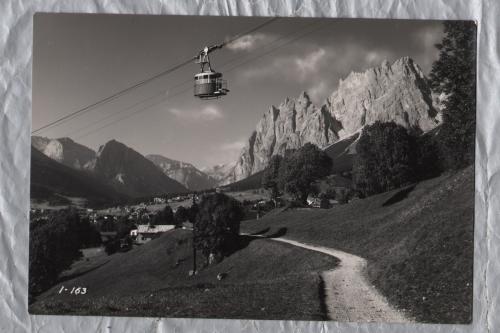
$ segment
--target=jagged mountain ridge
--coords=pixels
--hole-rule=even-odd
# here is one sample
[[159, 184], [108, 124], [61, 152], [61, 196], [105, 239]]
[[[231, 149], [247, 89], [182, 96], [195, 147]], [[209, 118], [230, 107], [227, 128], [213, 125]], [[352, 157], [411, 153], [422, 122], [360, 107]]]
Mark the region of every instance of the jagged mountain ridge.
[[179, 182], [189, 189], [194, 190], [200, 190], [212, 188], [217, 185], [217, 180], [209, 176], [192, 165], [192, 164], [167, 158], [161, 155], [155, 154], [154, 154], [144, 156], [158, 167], [169, 177]]
[[80, 170], [87, 169], [94, 158], [95, 159], [96, 155], [95, 151], [85, 146], [78, 143], [67, 137], [55, 139], [51, 139], [44, 137], [36, 136], [32, 136], [31, 140], [33, 147], [48, 157], [67, 166]]
[[[77, 143], [69, 138], [52, 139], [34, 136], [32, 140], [32, 148], [54, 161], [93, 177], [101, 179], [103, 183], [109, 185], [116, 191], [130, 197], [137, 197], [168, 193], [184, 192], [188, 190], [180, 183], [164, 174], [159, 168], [141, 154], [121, 143], [112, 140], [101, 147], [98, 153], [87, 147]], [[58, 184], [52, 176], [45, 185], [49, 187], [51, 181]], [[36, 163], [31, 167], [35, 169], [45, 164]], [[40, 170], [34, 170], [38, 175]], [[70, 184], [77, 184], [73, 180]], [[71, 189], [65, 189], [66, 193]]]
[[69, 167], [45, 155], [32, 145], [31, 150], [31, 163], [30, 194], [31, 198], [42, 199], [48, 199], [56, 195], [63, 195], [73, 197], [82, 197], [86, 198], [92, 203], [119, 202], [128, 199], [127, 196], [114, 190], [112, 187], [104, 182], [98, 177], [90, 173]]
[[321, 148], [325, 148], [340, 140], [350, 137], [361, 130], [365, 126], [376, 121], [394, 122], [416, 132], [426, 132], [438, 126], [440, 117], [433, 104], [433, 96], [427, 80], [418, 65], [410, 57], [403, 57], [390, 65], [386, 60], [379, 66], [360, 73], [351, 73], [344, 80], [340, 80], [338, 87], [327, 99], [325, 104], [319, 107], [312, 103], [307, 93], [303, 92], [295, 99], [287, 98], [278, 107], [272, 106], [263, 115], [232, 168], [221, 179], [221, 184], [229, 184], [243, 179], [264, 169], [273, 155], [283, 154], [286, 149], [296, 149], [309, 142], [315, 144]]
[[206, 167], [201, 169], [201, 171], [208, 175], [210, 177], [216, 180], [218, 184], [222, 183], [229, 173], [234, 167], [234, 163], [230, 164], [218, 164], [211, 167]]

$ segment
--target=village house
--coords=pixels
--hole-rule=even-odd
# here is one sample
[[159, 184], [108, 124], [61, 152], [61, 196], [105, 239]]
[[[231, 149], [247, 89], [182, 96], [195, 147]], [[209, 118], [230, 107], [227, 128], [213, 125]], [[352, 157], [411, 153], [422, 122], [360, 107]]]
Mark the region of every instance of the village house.
[[164, 233], [174, 229], [176, 227], [173, 225], [154, 225], [145, 224], [141, 225], [138, 225], [136, 229], [131, 230], [130, 235], [135, 237], [135, 241], [139, 244], [143, 244], [149, 241], [158, 237]]

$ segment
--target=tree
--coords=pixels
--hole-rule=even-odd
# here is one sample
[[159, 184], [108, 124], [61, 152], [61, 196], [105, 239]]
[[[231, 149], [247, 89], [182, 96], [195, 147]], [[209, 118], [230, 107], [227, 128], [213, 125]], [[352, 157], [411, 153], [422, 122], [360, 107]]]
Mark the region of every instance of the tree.
[[71, 266], [73, 262], [81, 257], [80, 249], [82, 246], [83, 240], [78, 233], [80, 221], [81, 220], [74, 210], [56, 211], [48, 216], [47, 220], [41, 219], [30, 223], [29, 262], [29, 293], [31, 297], [45, 290], [55, 284], [60, 273]]
[[175, 224], [174, 214], [172, 208], [168, 205], [167, 204], [163, 210], [158, 212], [154, 217], [151, 224], [154, 225], [166, 225]]
[[176, 227], [177, 226], [181, 226], [183, 222], [187, 221], [189, 218], [189, 210], [187, 209], [183, 206], [179, 206], [176, 211], [174, 217]]
[[218, 261], [231, 250], [237, 240], [239, 234], [240, 222], [243, 217], [243, 211], [238, 201], [222, 193], [215, 193], [204, 197], [198, 206], [199, 209], [194, 227], [194, 240], [196, 249], [201, 250], [208, 264], [210, 255], [213, 255]]
[[332, 165], [332, 161], [326, 153], [313, 144], [307, 143], [299, 149], [287, 151], [284, 156], [279, 168], [278, 186], [286, 192], [292, 195], [296, 200], [303, 204], [307, 204], [307, 198], [309, 194], [314, 188], [314, 181], [323, 178], [331, 173]]
[[431, 85], [434, 91], [445, 96], [443, 104], [443, 123], [440, 132], [440, 145], [445, 157], [445, 163], [448, 168], [459, 168], [469, 165], [474, 162], [475, 124], [476, 96], [476, 24], [471, 21], [445, 21], [444, 26], [444, 37], [441, 43], [436, 45], [439, 51], [439, 59], [433, 64], [430, 76]]
[[280, 166], [283, 159], [281, 155], [274, 155], [269, 162], [268, 166], [264, 171], [262, 182], [263, 187], [269, 190], [271, 195], [271, 199], [274, 203], [275, 207], [277, 206], [277, 200], [280, 194], [279, 190], [278, 181]]
[[194, 201], [192, 205], [188, 210], [188, 221], [194, 224], [196, 221], [199, 210], [199, 207], [197, 203], [195, 202]]
[[415, 166], [416, 162], [415, 153], [415, 138], [403, 127], [392, 122], [388, 123], [375, 122], [374, 124], [366, 126], [363, 131], [356, 146], [357, 154], [354, 163], [353, 172], [353, 176], [356, 189], [363, 195], [366, 196], [387, 191], [401, 186], [407, 183], [415, 180]]
[[119, 239], [126, 237], [130, 235], [130, 231], [137, 228], [133, 220], [129, 219], [129, 216], [125, 215], [120, 218], [117, 223], [116, 229], [117, 233], [116, 238]]

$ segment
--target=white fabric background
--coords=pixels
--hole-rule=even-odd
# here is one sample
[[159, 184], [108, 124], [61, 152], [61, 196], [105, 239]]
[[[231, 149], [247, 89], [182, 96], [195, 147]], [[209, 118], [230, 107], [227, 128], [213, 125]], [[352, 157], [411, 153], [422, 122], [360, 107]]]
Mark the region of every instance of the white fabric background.
[[[304, 1], [296, 0], [189, 0], [151, 0], [147, 1], [125, 0], [43, 0], [0, 0], [0, 332], [204, 332], [474, 332], [500, 332], [499, 288], [500, 268], [498, 257], [500, 253], [500, 226], [498, 209], [500, 205], [500, 154], [495, 145], [497, 130], [500, 130], [500, 77], [498, 33], [500, 29], [500, 2], [495, 0], [456, 1], [434, 0], [409, 1], [385, 0]], [[478, 23], [478, 85], [476, 163], [476, 198], [474, 290], [474, 319], [472, 325], [404, 325], [319, 322], [175, 319], [94, 317], [56, 316], [30, 316], [27, 312], [29, 176], [31, 116], [31, 102], [32, 18], [36, 11], [53, 12], [75, 12], [224, 15], [352, 17], [377, 18], [459, 19], [475, 19]]]

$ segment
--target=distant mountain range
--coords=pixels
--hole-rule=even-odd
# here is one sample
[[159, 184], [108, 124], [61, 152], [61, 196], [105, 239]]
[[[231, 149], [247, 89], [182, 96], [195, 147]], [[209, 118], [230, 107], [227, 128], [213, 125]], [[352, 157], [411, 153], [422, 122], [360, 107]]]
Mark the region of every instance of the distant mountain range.
[[47, 200], [60, 195], [71, 197], [80, 197], [87, 198], [91, 205], [122, 201], [126, 200], [128, 196], [115, 190], [111, 185], [107, 184], [104, 180], [97, 176], [87, 172], [74, 169], [56, 161], [48, 157], [32, 146], [31, 149], [31, 165], [30, 194], [31, 198]]
[[[107, 195], [108, 190], [102, 190], [103, 185], [124, 197], [131, 198], [165, 194], [186, 192], [189, 190], [177, 181], [169, 177], [152, 162], [139, 153], [116, 140], [112, 140], [101, 146], [98, 153], [68, 138], [51, 139], [32, 136], [32, 175], [36, 176], [37, 182], [32, 182], [32, 189], [41, 194], [45, 193], [49, 194], [58, 193], [68, 195], [68, 193], [79, 194], [90, 194], [94, 196], [102, 191], [102, 199], [106, 200], [116, 196]], [[89, 179], [93, 179], [86, 184], [85, 191], [81, 191], [77, 188], [70, 188], [76, 184], [87, 183], [82, 179]], [[37, 186], [41, 188], [51, 189], [50, 191], [36, 190]], [[60, 177], [56, 177], [57, 170], [61, 171]], [[43, 174], [51, 175], [44, 180]], [[94, 187], [94, 191], [90, 191], [90, 187]], [[53, 162], [48, 164], [47, 159]]]
[[[44, 137], [32, 136], [33, 160], [32, 171], [42, 185], [34, 184], [36, 193], [60, 193], [87, 194], [93, 191], [80, 191], [69, 187], [80, 183], [73, 178], [86, 179], [90, 176], [93, 180], [88, 182], [89, 186], [95, 185], [96, 190], [104, 184], [117, 193], [130, 198], [169, 193], [181, 193], [190, 190], [199, 190], [216, 187], [217, 181], [196, 168], [191, 164], [170, 159], [160, 155], [150, 155], [146, 157], [116, 140], [111, 140], [101, 147], [97, 153], [91, 149], [76, 142], [69, 138], [48, 139]], [[59, 178], [54, 176], [59, 164], [62, 171]], [[36, 190], [36, 186], [53, 189], [50, 191]], [[102, 195], [103, 199], [116, 198], [116, 196]], [[43, 179], [42, 174], [51, 174], [47, 179]], [[41, 156], [46, 157], [45, 162], [41, 162]], [[68, 187], [61, 187], [60, 184], [68, 184]], [[46, 163], [48, 157], [53, 163]], [[64, 179], [71, 175], [72, 179]], [[58, 186], [51, 186], [52, 182]], [[104, 195], [108, 190], [103, 190]], [[51, 171], [46, 170], [50, 166]], [[72, 169], [70, 173], [67, 168]]]
[[265, 169], [271, 157], [288, 149], [296, 149], [309, 142], [313, 143], [325, 150], [334, 162], [334, 173], [351, 170], [357, 139], [362, 129], [375, 121], [394, 122], [418, 133], [426, 133], [440, 124], [439, 97], [433, 95], [426, 78], [417, 64], [411, 58], [405, 57], [390, 64], [385, 60], [380, 66], [369, 69], [362, 73], [351, 73], [344, 80], [340, 80], [337, 88], [321, 107], [314, 105], [305, 91], [296, 98], [287, 98], [278, 106], [271, 106], [263, 116], [250, 136], [237, 161], [199, 170], [191, 164], [171, 159], [157, 154], [144, 156], [123, 144], [112, 140], [100, 148], [98, 153], [68, 138], [52, 139], [32, 136], [32, 145], [40, 152], [63, 165], [97, 177], [116, 191], [131, 197], [206, 189], [220, 185], [235, 184], [239, 187], [246, 188], [260, 186], [261, 171]]
[[192, 164], [171, 159], [168, 158], [161, 155], [153, 154], [151, 155], [146, 155], [146, 157], [164, 172], [169, 177], [176, 180], [182, 184], [187, 188], [193, 190], [202, 190], [217, 187], [218, 181], [195, 167]]

